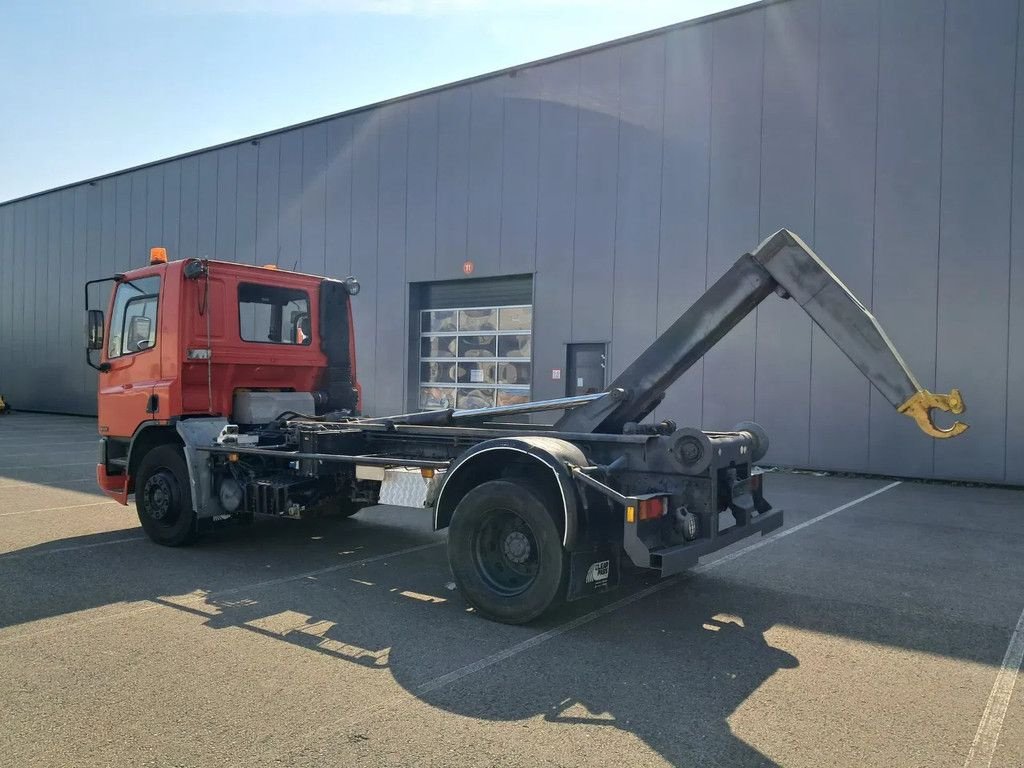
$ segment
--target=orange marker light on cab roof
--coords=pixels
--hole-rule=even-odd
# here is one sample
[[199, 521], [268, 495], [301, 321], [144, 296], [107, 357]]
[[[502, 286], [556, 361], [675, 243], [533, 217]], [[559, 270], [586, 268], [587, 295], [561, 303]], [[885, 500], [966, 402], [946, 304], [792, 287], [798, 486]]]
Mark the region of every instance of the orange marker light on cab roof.
[[150, 253], [150, 264], [158, 264], [167, 263], [168, 260], [166, 248], [162, 247], [152, 247]]
[[277, 265], [273, 264], [267, 264], [262, 266], [262, 268], [270, 270], [276, 270], [278, 269]]

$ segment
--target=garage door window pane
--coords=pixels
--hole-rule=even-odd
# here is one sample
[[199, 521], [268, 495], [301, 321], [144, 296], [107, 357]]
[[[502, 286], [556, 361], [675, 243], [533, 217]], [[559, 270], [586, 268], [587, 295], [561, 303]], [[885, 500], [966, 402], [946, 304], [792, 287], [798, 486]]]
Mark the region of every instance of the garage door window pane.
[[530, 358], [531, 353], [531, 334], [515, 334], [513, 335], [502, 335], [498, 337], [498, 357]]
[[456, 407], [462, 409], [472, 409], [493, 406], [495, 401], [495, 390], [490, 388], [459, 388], [457, 391]]
[[456, 396], [454, 388], [429, 387], [420, 387], [420, 408], [427, 410], [435, 410], [455, 407]]
[[521, 307], [504, 307], [499, 309], [499, 322], [498, 329], [504, 331], [512, 331], [517, 330], [530, 331], [532, 326], [532, 307], [528, 306]]
[[457, 365], [453, 362], [425, 362], [421, 364], [420, 379], [421, 383], [455, 383], [457, 374]]
[[515, 363], [501, 362], [498, 366], [498, 383], [505, 384], [510, 384], [529, 385], [531, 378], [531, 365], [528, 363]]
[[495, 384], [495, 363], [484, 363], [465, 361], [460, 361], [458, 368], [458, 382], [462, 384]]
[[496, 355], [496, 336], [460, 336], [458, 345], [459, 357], [485, 357], [494, 358]]
[[421, 358], [438, 358], [455, 357], [457, 346], [457, 337], [453, 336], [426, 336], [421, 339]]
[[421, 312], [422, 325], [421, 332], [454, 332], [456, 328], [457, 311], [453, 310], [433, 310]]
[[482, 309], [467, 309], [459, 311], [459, 329], [461, 332], [484, 331], [492, 331], [497, 330], [497, 308], [484, 308]]
[[506, 405], [516, 405], [525, 403], [529, 401], [529, 390], [517, 389], [497, 389], [497, 405], [501, 406]]

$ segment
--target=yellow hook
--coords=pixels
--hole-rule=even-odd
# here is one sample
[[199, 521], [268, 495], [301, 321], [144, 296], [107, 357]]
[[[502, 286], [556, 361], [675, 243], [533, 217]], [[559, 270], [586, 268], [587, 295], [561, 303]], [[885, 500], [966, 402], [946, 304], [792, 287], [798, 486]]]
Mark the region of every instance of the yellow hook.
[[897, 408], [898, 412], [905, 414], [914, 419], [920, 429], [931, 437], [938, 439], [945, 439], [958, 436], [968, 429], [968, 424], [956, 420], [949, 429], [942, 429], [936, 426], [932, 418], [932, 410], [935, 409], [959, 415], [966, 410], [960, 391], [954, 387], [948, 395], [942, 394], [936, 394], [924, 389], [918, 391]]

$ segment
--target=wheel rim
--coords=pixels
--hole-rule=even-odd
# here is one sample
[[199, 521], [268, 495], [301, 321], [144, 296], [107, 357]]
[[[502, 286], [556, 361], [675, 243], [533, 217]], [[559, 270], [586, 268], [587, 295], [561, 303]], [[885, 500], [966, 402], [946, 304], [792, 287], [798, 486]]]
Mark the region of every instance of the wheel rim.
[[143, 489], [143, 511], [152, 521], [162, 527], [172, 527], [177, 521], [180, 514], [180, 495], [175, 477], [169, 470], [159, 469], [147, 481]]
[[492, 590], [504, 596], [514, 596], [525, 592], [536, 581], [539, 571], [538, 547], [532, 529], [519, 515], [509, 510], [497, 509], [486, 512], [475, 529], [473, 549], [475, 564], [479, 574]]

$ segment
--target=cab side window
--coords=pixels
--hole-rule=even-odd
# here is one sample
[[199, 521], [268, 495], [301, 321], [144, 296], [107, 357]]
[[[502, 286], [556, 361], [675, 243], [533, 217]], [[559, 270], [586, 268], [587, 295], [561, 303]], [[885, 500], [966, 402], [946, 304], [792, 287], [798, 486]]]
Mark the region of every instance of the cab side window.
[[240, 333], [242, 340], [249, 342], [307, 345], [311, 344], [312, 334], [308, 294], [298, 289], [243, 283], [238, 288]]
[[107, 351], [109, 359], [139, 352], [155, 347], [157, 338], [157, 315], [159, 300], [160, 276], [151, 276], [117, 284], [110, 324], [110, 331]]

